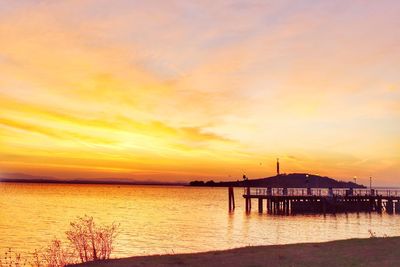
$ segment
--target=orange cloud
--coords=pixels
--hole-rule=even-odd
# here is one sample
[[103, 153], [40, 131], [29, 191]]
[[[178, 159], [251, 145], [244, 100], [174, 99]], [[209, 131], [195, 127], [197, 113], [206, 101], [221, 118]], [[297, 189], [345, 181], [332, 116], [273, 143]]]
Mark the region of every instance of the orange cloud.
[[[98, 5], [97, 1], [70, 1], [62, 3], [55, 3], [9, 5], [0, 17], [0, 170], [14, 172], [31, 172], [63, 177], [72, 176], [99, 177], [109, 174], [118, 177], [145, 177], [165, 179], [213, 176], [228, 180], [228, 175], [239, 177], [244, 171], [251, 176], [265, 176], [273, 173], [273, 163], [276, 156], [295, 155], [285, 158], [287, 171], [313, 171], [333, 176], [380, 175], [383, 181], [393, 181], [400, 170], [398, 154], [400, 129], [397, 122], [400, 118], [398, 80], [399, 59], [397, 26], [398, 4], [373, 4], [365, 5], [316, 2], [310, 9], [284, 2], [274, 3], [198, 3], [188, 6], [181, 3], [148, 3], [138, 6], [130, 2]], [[269, 170], [260, 167], [259, 162], [268, 162]], [[331, 9], [348, 11], [334, 14]]]

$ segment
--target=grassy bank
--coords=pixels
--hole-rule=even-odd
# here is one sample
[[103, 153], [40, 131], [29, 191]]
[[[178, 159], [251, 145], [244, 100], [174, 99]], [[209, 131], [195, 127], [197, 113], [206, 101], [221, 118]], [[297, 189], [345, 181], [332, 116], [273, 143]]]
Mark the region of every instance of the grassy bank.
[[118, 267], [127, 266], [322, 266], [326, 267], [331, 266], [400, 266], [400, 237], [391, 237], [389, 238], [379, 238], [357, 239], [344, 240], [321, 243], [314, 243], [283, 245], [261, 246], [247, 247], [222, 251], [215, 251], [202, 253], [146, 256], [134, 257], [95, 262], [79, 265], [80, 266], [114, 266]]

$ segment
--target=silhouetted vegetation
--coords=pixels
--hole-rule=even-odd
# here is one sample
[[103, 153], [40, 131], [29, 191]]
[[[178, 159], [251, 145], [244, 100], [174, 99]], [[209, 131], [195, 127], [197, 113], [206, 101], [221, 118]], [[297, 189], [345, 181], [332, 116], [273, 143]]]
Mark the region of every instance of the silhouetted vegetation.
[[97, 226], [94, 221], [92, 217], [84, 216], [86, 217], [81, 217], [76, 221], [71, 223], [71, 230], [66, 232], [68, 239], [78, 255], [81, 262], [103, 259], [109, 259], [111, 253], [113, 248], [113, 241], [116, 236], [117, 232], [117, 225], [114, 223], [108, 226]]
[[26, 266], [27, 262], [27, 260], [26, 258], [22, 258], [20, 253], [17, 253], [11, 250], [13, 249], [9, 248], [3, 255], [5, 255], [0, 258], [0, 266], [3, 267], [15, 267]]
[[70, 223], [70, 229], [66, 233], [69, 243], [64, 245], [59, 239], [55, 239], [44, 249], [34, 251], [31, 256], [23, 257], [18, 253], [13, 252], [11, 249], [8, 249], [0, 260], [0, 267], [17, 267], [24, 266], [47, 267], [62, 267], [71, 264], [82, 263], [95, 260], [102, 260], [109, 259], [113, 249], [113, 243], [117, 235], [119, 225], [113, 223], [110, 225], [101, 225], [99, 226], [95, 223], [93, 217], [86, 216], [78, 217], [76, 221]]
[[204, 186], [205, 185], [204, 181], [200, 181], [196, 180], [197, 181], [192, 181], [188, 184], [191, 186]]
[[207, 186], [214, 186], [216, 183], [212, 180], [208, 181], [204, 184]]
[[306, 174], [300, 173], [295, 173], [291, 174], [282, 174], [267, 178], [253, 179], [238, 181], [218, 182], [210, 181], [206, 182], [202, 181], [193, 181], [188, 184], [191, 186], [204, 186], [227, 187], [242, 187], [246, 186], [255, 187], [267, 187], [290, 188], [331, 188], [365, 188], [365, 186], [350, 182], [339, 181], [331, 178], [317, 175]]
[[62, 267], [68, 264], [72, 263], [76, 263], [75, 257], [73, 252], [71, 253], [68, 249], [68, 248], [63, 247], [61, 241], [56, 239], [52, 240], [50, 244], [46, 249], [41, 255], [42, 258], [40, 258], [40, 255], [37, 251], [35, 257], [35, 261], [36, 267], [44, 266], [55, 267]]

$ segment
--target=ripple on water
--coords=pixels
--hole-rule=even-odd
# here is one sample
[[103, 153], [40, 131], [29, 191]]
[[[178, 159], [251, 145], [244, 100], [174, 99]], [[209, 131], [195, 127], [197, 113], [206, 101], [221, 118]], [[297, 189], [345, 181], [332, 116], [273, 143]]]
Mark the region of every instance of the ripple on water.
[[16, 184], [6, 183], [0, 185], [0, 249], [11, 247], [17, 251], [28, 252], [45, 247], [55, 236], [65, 241], [65, 234], [70, 222], [78, 216], [88, 215], [94, 217], [100, 223], [120, 222], [120, 233], [116, 241], [114, 257], [137, 255], [194, 252], [226, 249], [250, 245], [263, 245], [308, 242], [319, 242], [339, 239], [369, 237], [369, 229], [380, 235], [394, 236], [400, 234], [400, 216], [359, 213], [361, 214], [274, 216], [258, 213], [256, 209], [249, 215], [245, 214], [240, 189], [235, 190], [236, 202], [236, 210], [232, 214], [227, 211], [227, 190], [223, 188], [208, 188], [145, 186], [82, 185], [32, 184]]

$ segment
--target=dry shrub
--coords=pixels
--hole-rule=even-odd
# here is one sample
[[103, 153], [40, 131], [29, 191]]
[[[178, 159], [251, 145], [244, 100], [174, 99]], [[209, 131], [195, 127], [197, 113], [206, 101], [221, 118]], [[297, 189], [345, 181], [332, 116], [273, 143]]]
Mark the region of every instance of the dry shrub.
[[31, 260], [30, 262], [31, 266], [36, 267], [40, 267], [44, 265], [44, 260], [41, 253], [37, 250], [35, 248], [35, 250], [32, 254]]
[[[73, 258], [71, 258], [71, 254], [67, 251], [67, 249], [63, 247], [60, 240], [56, 239], [52, 240], [51, 244], [50, 244], [42, 255], [42, 257], [43, 257], [41, 262], [45, 262], [44, 266], [54, 267], [62, 267], [68, 264], [74, 263]], [[37, 257], [38, 265], [36, 266], [41, 266], [40, 263], [39, 257]]]
[[109, 259], [111, 253], [113, 249], [113, 242], [117, 234], [118, 225], [114, 223], [110, 225], [106, 226], [97, 226], [94, 221], [93, 218], [85, 215], [84, 217], [78, 217], [78, 219], [70, 224], [71, 228], [70, 230], [66, 232], [67, 237], [75, 251], [81, 262], [85, 262], [89, 261]]
[[21, 257], [21, 254], [13, 251], [12, 251], [10, 247], [4, 254], [4, 256], [0, 258], [0, 267], [17, 267], [26, 266], [27, 262], [27, 260]]
[[20, 254], [16, 253], [9, 249], [5, 252], [4, 257], [0, 257], [0, 267], [19, 267], [24, 266], [45, 267], [63, 267], [70, 264], [74, 264], [80, 262], [109, 259], [113, 248], [113, 242], [116, 236], [119, 225], [114, 223], [110, 225], [96, 225], [92, 217], [86, 215], [83, 217], [78, 217], [76, 221], [70, 223], [71, 228], [66, 233], [69, 243], [66, 247], [61, 241], [57, 239], [52, 240], [48, 247], [40, 250], [35, 250], [30, 257], [23, 258]]
[[371, 239], [372, 238], [377, 238], [377, 236], [375, 232], [374, 232], [370, 229], [368, 231]]

